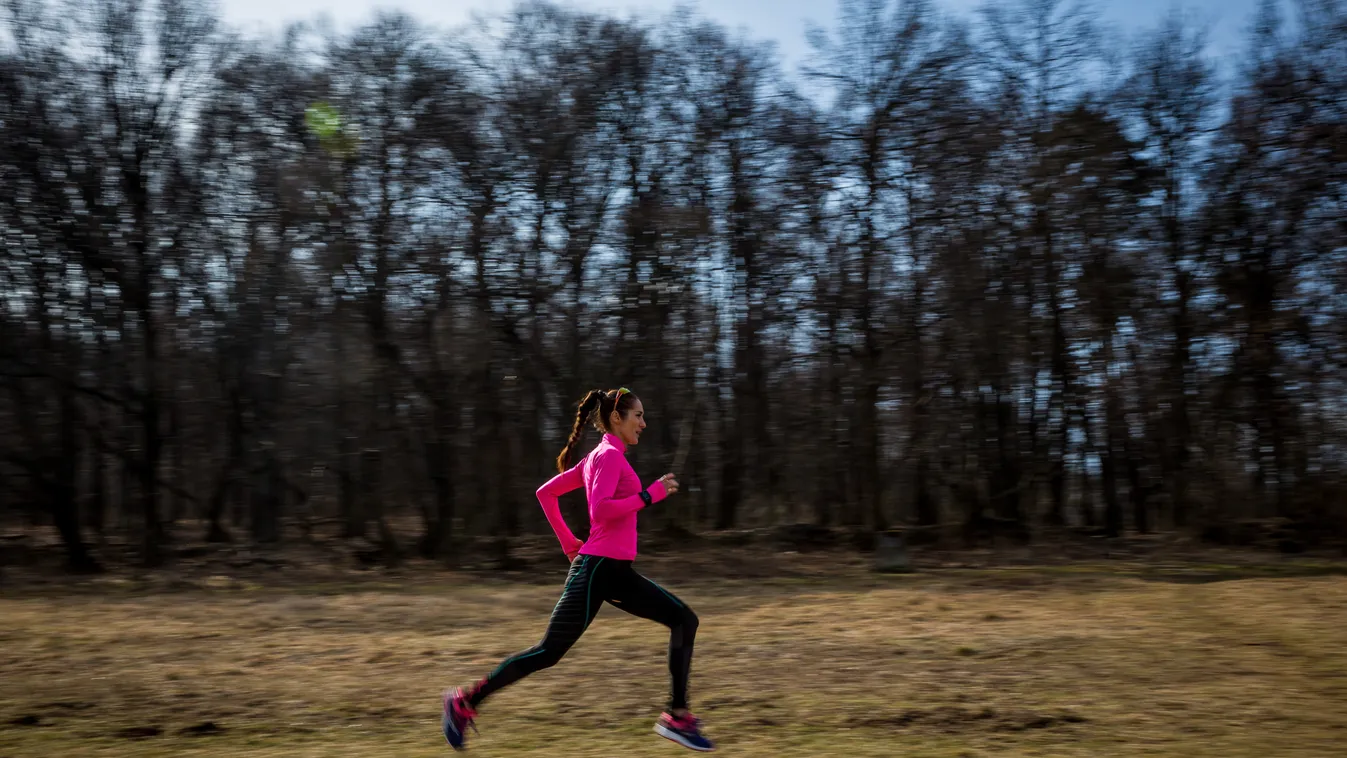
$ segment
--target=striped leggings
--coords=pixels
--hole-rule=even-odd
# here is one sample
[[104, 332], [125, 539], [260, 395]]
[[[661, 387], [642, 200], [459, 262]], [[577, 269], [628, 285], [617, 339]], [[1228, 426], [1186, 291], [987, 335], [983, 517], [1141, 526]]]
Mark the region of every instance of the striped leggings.
[[698, 619], [695, 613], [676, 597], [634, 570], [632, 562], [581, 554], [572, 564], [564, 590], [552, 613], [545, 635], [537, 645], [507, 658], [490, 674], [478, 683], [469, 694], [469, 702], [475, 707], [495, 692], [533, 673], [554, 666], [579, 638], [605, 602], [634, 615], [661, 623], [670, 629], [668, 663], [671, 676], [670, 709], [687, 708], [687, 686]]

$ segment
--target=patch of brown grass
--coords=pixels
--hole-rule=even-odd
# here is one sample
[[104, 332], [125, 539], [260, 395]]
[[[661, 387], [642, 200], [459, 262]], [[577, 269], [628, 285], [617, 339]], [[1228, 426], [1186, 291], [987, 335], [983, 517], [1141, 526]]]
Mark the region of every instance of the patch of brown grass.
[[[1347, 742], [1347, 580], [1331, 575], [1182, 583], [1106, 566], [938, 569], [902, 576], [871, 575], [857, 558], [821, 555], [780, 557], [781, 567], [732, 578], [685, 578], [673, 556], [641, 562], [645, 571], [688, 601], [702, 617], [692, 683], [694, 706], [725, 753], [756, 756], [1332, 756]], [[564, 575], [560, 566], [523, 583], [458, 573], [387, 575], [352, 583], [333, 580], [289, 587], [206, 575], [163, 585], [113, 578], [75, 588], [0, 596], [0, 755], [14, 758], [61, 755], [150, 756], [434, 756], [448, 753], [438, 734], [438, 693], [446, 686], [470, 682], [539, 637]], [[649, 731], [667, 691], [663, 629], [608, 607], [562, 664], [502, 692], [483, 708], [470, 751], [489, 756], [648, 756], [681, 754]], [[1221, 578], [1222, 567], [1206, 567], [1202, 576]]]

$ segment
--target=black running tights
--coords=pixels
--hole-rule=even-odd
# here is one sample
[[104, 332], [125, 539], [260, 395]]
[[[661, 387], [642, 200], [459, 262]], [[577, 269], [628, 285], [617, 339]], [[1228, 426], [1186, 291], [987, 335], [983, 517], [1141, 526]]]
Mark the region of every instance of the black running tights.
[[658, 622], [670, 629], [668, 663], [671, 676], [670, 709], [687, 708], [687, 686], [698, 619], [695, 613], [676, 597], [634, 570], [632, 562], [594, 556], [581, 555], [573, 561], [563, 592], [553, 611], [544, 637], [537, 645], [507, 658], [489, 675], [479, 682], [469, 693], [470, 703], [475, 707], [495, 692], [533, 673], [554, 666], [579, 638], [605, 602], [636, 616]]

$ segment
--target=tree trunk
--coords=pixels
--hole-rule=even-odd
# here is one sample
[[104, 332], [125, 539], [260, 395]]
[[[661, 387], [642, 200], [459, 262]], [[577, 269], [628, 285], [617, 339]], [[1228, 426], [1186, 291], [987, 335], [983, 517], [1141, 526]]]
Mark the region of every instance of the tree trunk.
[[208, 502], [206, 515], [208, 523], [205, 539], [210, 543], [226, 543], [232, 541], [232, 537], [222, 523], [230, 494], [237, 487], [236, 474], [246, 456], [246, 450], [244, 437], [242, 399], [236, 388], [230, 388], [229, 393], [229, 407], [227, 411], [225, 459]]
[[1129, 483], [1129, 495], [1133, 517], [1133, 527], [1140, 534], [1149, 534], [1151, 530], [1150, 516], [1148, 504], [1149, 488], [1143, 479], [1140, 456], [1131, 450], [1129, 445], [1126, 453]]
[[733, 391], [735, 383], [730, 380], [731, 394], [729, 398], [724, 398], [720, 388], [725, 387], [725, 379], [719, 363], [719, 357], [713, 353], [712, 358], [713, 362], [711, 383], [716, 399], [712, 407], [718, 409], [718, 445], [720, 452], [719, 488], [715, 528], [720, 530], [737, 528], [743, 489], [743, 431], [741, 425], [740, 409]]
[[[1048, 436], [1049, 474], [1051, 501], [1047, 522], [1055, 524], [1063, 524], [1067, 498], [1067, 476], [1065, 463], [1069, 448], [1070, 419], [1074, 413], [1070, 393], [1071, 374], [1067, 354], [1068, 347], [1055, 295], [1050, 298], [1053, 311], [1052, 328], [1052, 359], [1053, 389], [1046, 421], [1048, 425]], [[1055, 406], [1058, 414], [1055, 420], [1051, 409]], [[1055, 284], [1049, 285], [1055, 289]]]
[[1120, 479], [1118, 475], [1119, 460], [1126, 455], [1121, 448], [1120, 440], [1122, 432], [1115, 394], [1111, 387], [1106, 387], [1105, 443], [1101, 455], [1101, 470], [1103, 493], [1105, 505], [1104, 521], [1105, 535], [1110, 538], [1117, 538], [1122, 536], [1124, 528], [1124, 509], [1119, 493]]
[[720, 489], [715, 527], [720, 530], [736, 528], [738, 522], [740, 503], [742, 495], [743, 467], [743, 457], [742, 453], [743, 435], [735, 418], [725, 416], [730, 411], [723, 411], [721, 417], [721, 432], [720, 447], [722, 451]]
[[[846, 475], [847, 460], [844, 449], [846, 444], [843, 435], [839, 433], [843, 407], [842, 384], [842, 359], [840, 345], [840, 298], [832, 288], [830, 280], [821, 285], [830, 297], [825, 298], [829, 303], [824, 315], [825, 322], [826, 360], [820, 381], [824, 390], [823, 404], [824, 412], [817, 415], [821, 424], [819, 432], [823, 448], [817, 459], [816, 478], [823, 485], [815, 501], [815, 522], [820, 526], [829, 527], [837, 516], [845, 517], [848, 494]], [[834, 509], [839, 503], [844, 514], [835, 514]]]
[[120, 486], [118, 524], [120, 529], [124, 532], [130, 532], [134, 526], [133, 521], [136, 514], [138, 472], [140, 466], [128, 449], [122, 458], [120, 469]]
[[360, 490], [365, 512], [369, 514], [375, 523], [378, 533], [379, 548], [385, 564], [390, 567], [395, 567], [401, 563], [402, 558], [400, 545], [388, 522], [382, 502], [382, 496], [384, 492], [382, 451], [374, 448], [367, 448], [361, 451], [361, 486]]
[[435, 433], [440, 438], [431, 441], [425, 446], [426, 465], [433, 488], [433, 501], [426, 520], [425, 531], [420, 543], [420, 554], [427, 559], [441, 558], [448, 565], [454, 560], [453, 540], [454, 498], [454, 479], [452, 475], [449, 447], [441, 427], [437, 424]]
[[180, 405], [174, 398], [170, 397], [167, 415], [169, 429], [166, 444], [167, 470], [165, 474], [167, 483], [172, 486], [164, 493], [168, 501], [166, 505], [167, 522], [171, 529], [184, 517], [185, 500], [174, 490], [180, 489], [184, 480], [183, 469], [184, 442], [182, 437], [181, 420], [182, 411]]
[[862, 518], [867, 519], [871, 528], [879, 532], [888, 528], [882, 506], [882, 494], [879, 477], [880, 441], [878, 418], [881, 381], [881, 348], [875, 309], [877, 302], [875, 287], [878, 272], [882, 265], [883, 245], [879, 237], [880, 192], [882, 183], [881, 165], [885, 157], [882, 131], [887, 114], [877, 114], [867, 128], [864, 143], [865, 154], [862, 167], [867, 194], [863, 220], [860, 268], [857, 296], [857, 316], [862, 342], [860, 361], [860, 385], [854, 410], [856, 447], [854, 466]]
[[84, 513], [86, 526], [101, 537], [105, 532], [105, 523], [108, 504], [106, 456], [101, 446], [95, 439], [88, 442], [87, 450], [90, 463], [90, 495], [89, 504]]
[[[1188, 490], [1191, 431], [1188, 404], [1189, 365], [1194, 334], [1190, 305], [1193, 293], [1193, 274], [1182, 269], [1185, 254], [1182, 223], [1180, 218], [1181, 188], [1172, 168], [1167, 176], [1165, 202], [1163, 206], [1165, 231], [1170, 267], [1174, 270], [1177, 301], [1173, 322], [1174, 344], [1169, 366], [1168, 387], [1171, 404], [1169, 419], [1169, 440], [1163, 466], [1164, 481], [1168, 485], [1172, 522], [1177, 528], [1188, 525]], [[1173, 154], [1167, 148], [1164, 155]]]
[[76, 483], [81, 455], [77, 425], [78, 409], [68, 390], [62, 389], [60, 401], [60, 453], [55, 462], [55, 476], [49, 488], [53, 520], [67, 551], [67, 565], [71, 571], [79, 573], [95, 572], [100, 569], [89, 553], [81, 532]]
[[157, 378], [158, 353], [156, 331], [153, 326], [153, 316], [145, 312], [145, 352], [144, 367], [146, 388], [142, 401], [141, 428], [143, 455], [139, 472], [140, 477], [142, 512], [142, 559], [145, 567], [157, 567], [164, 563], [163, 545], [165, 536], [159, 514], [159, 495], [158, 476], [163, 446], [163, 441], [160, 430], [159, 388]]
[[998, 394], [995, 404], [995, 427], [998, 431], [997, 461], [991, 481], [992, 506], [999, 518], [1018, 523], [1022, 523], [1021, 501], [1022, 473], [1020, 459], [1018, 422], [1016, 418], [1016, 407], [1014, 402]]
[[[923, 299], [918, 294], [908, 326], [911, 340], [909, 349], [911, 358], [909, 367], [908, 386], [909, 401], [911, 408], [908, 447], [908, 458], [913, 460], [912, 497], [912, 513], [919, 526], [935, 526], [939, 521], [938, 505], [931, 490], [930, 465], [930, 452], [928, 448], [929, 418], [929, 399], [927, 395], [925, 363], [918, 316], [923, 309]], [[917, 282], [918, 292], [922, 285]]]
[[252, 539], [256, 544], [275, 544], [281, 541], [281, 514], [286, 493], [283, 474], [279, 463], [276, 459], [274, 449], [268, 447], [260, 451], [258, 464], [254, 471], [250, 485], [250, 531]]
[[222, 471], [208, 503], [207, 512], [208, 525], [205, 540], [209, 543], [227, 543], [232, 541], [232, 536], [222, 523], [225, 510], [228, 499], [234, 487], [233, 468], [232, 463]]

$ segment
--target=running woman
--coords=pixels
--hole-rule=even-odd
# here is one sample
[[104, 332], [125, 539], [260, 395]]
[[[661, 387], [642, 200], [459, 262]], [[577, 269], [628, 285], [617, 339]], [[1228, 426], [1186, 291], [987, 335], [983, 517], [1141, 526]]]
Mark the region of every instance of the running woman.
[[[477, 708], [493, 693], [531, 674], [555, 665], [581, 636], [605, 601], [631, 614], [661, 623], [670, 629], [668, 662], [671, 678], [671, 695], [668, 706], [655, 725], [655, 733], [696, 751], [710, 752], [714, 744], [701, 734], [699, 720], [688, 710], [687, 687], [698, 617], [685, 603], [632, 568], [637, 552], [637, 512], [677, 492], [679, 484], [671, 472], [644, 489], [625, 455], [627, 447], [636, 445], [646, 425], [642, 402], [626, 388], [605, 391], [593, 389], [581, 402], [567, 443], [556, 460], [559, 474], [536, 491], [538, 499], [571, 564], [565, 587], [552, 613], [545, 635], [537, 645], [506, 658], [494, 671], [470, 687], [446, 691], [443, 701], [442, 730], [447, 741], [455, 750], [463, 750], [466, 728], [473, 725]], [[583, 543], [572, 534], [559, 511], [558, 496], [583, 487], [586, 493], [591, 527], [588, 541]], [[590, 421], [604, 435], [600, 444], [572, 468], [568, 466], [571, 452]]]

